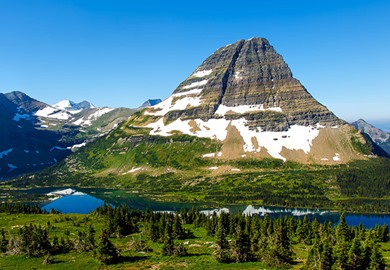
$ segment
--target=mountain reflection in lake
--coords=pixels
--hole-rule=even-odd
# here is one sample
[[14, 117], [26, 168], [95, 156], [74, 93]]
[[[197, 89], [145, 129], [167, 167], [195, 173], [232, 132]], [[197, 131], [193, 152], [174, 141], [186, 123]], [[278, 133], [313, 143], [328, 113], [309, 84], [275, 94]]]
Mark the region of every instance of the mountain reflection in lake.
[[[29, 191], [29, 193], [46, 194], [51, 194], [53, 201], [43, 206], [43, 209], [50, 211], [50, 209], [60, 210], [63, 213], [88, 213], [103, 205], [104, 201], [113, 205], [128, 205], [130, 209], [161, 211], [178, 211], [183, 208], [188, 210], [192, 207], [196, 207], [206, 213], [218, 212], [222, 211], [234, 213], [238, 213], [263, 216], [266, 214], [272, 218], [276, 218], [282, 216], [294, 216], [301, 219], [306, 216], [309, 220], [317, 219], [320, 223], [330, 221], [335, 224], [339, 221], [340, 213], [320, 210], [299, 208], [290, 208], [246, 205], [227, 205], [223, 207], [216, 208], [213, 204], [162, 202], [154, 201], [124, 190], [92, 189], [94, 188], [42, 188]], [[347, 223], [352, 226], [357, 226], [361, 223], [367, 228], [373, 228], [377, 224], [381, 225], [390, 223], [390, 215], [368, 214], [352, 214], [346, 213], [346, 219]]]
[[64, 213], [78, 213], [85, 214], [89, 213], [93, 211], [98, 207], [103, 205], [104, 203], [103, 201], [87, 194], [83, 193], [77, 193], [75, 194], [65, 195], [42, 207], [45, 210], [49, 211], [52, 209], [58, 210]]

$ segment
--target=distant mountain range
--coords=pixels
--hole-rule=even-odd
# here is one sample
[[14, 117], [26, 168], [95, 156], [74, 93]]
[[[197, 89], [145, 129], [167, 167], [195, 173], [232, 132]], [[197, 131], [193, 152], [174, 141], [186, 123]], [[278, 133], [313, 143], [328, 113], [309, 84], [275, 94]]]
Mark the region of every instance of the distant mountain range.
[[9, 177], [23, 173], [40, 170], [56, 163], [80, 147], [106, 133], [126, 119], [136, 110], [124, 108], [97, 108], [87, 101], [78, 103], [68, 100], [64, 100], [52, 105], [36, 100], [21, 92], [16, 91], [0, 95], [0, 178]]
[[390, 155], [390, 133], [389, 133], [378, 128], [368, 123], [364, 120], [360, 119], [350, 124], [356, 127], [359, 131], [368, 135], [373, 141]]

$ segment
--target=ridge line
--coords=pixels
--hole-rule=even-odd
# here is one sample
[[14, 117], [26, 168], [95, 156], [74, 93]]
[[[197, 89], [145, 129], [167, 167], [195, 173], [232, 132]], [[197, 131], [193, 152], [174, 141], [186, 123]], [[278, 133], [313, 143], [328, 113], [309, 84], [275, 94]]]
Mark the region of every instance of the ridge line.
[[221, 104], [227, 88], [228, 80], [230, 76], [230, 75], [234, 73], [235, 65], [243, 46], [244, 46], [245, 41], [243, 40], [241, 40], [237, 47], [235, 52], [229, 65], [222, 79], [222, 86], [221, 91], [216, 104], [214, 105], [213, 116]]

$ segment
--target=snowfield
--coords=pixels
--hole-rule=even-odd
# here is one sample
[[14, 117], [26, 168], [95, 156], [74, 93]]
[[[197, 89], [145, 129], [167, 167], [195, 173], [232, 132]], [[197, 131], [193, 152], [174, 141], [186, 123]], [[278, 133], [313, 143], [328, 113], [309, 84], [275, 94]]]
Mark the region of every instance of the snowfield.
[[273, 107], [265, 109], [264, 108], [263, 104], [257, 105], [242, 105], [231, 107], [220, 104], [215, 114], [215, 115], [224, 116], [228, 112], [240, 113], [241, 114], [249, 112], [264, 111], [271, 111], [282, 112], [282, 109], [279, 107]]
[[101, 108], [97, 110], [97, 111], [90, 115], [79, 119], [78, 120], [73, 122], [73, 124], [81, 126], [89, 126], [93, 123], [91, 122], [97, 119], [103, 115], [115, 109], [111, 108], [104, 107], [106, 108]]
[[13, 151], [13, 148], [12, 148], [5, 150], [1, 152], [0, 153], [0, 158], [3, 158], [3, 156], [6, 156]]
[[[261, 131], [251, 130], [246, 126], [247, 121], [243, 118], [235, 120], [217, 119], [211, 119], [204, 121], [199, 119], [191, 120], [195, 122], [198, 128], [195, 132], [190, 124], [190, 120], [184, 120], [178, 119], [168, 125], [164, 125], [163, 117], [157, 121], [146, 126], [151, 128], [150, 135], [171, 136], [173, 131], [179, 131], [185, 134], [206, 138], [216, 139], [222, 141], [226, 139], [227, 135], [227, 129], [229, 125], [234, 126], [239, 132], [244, 141], [243, 150], [246, 152], [260, 152], [263, 146], [272, 157], [284, 160], [287, 159], [280, 154], [283, 148], [291, 150], [302, 150], [306, 153], [309, 153], [312, 145], [312, 141], [317, 137], [322, 126], [317, 125], [316, 127], [295, 125], [291, 126], [289, 130], [279, 132]], [[252, 142], [256, 140], [256, 145]]]
[[209, 70], [198, 71], [193, 74], [193, 76], [198, 77], [203, 77], [207, 76], [211, 74], [212, 70], [211, 69]]

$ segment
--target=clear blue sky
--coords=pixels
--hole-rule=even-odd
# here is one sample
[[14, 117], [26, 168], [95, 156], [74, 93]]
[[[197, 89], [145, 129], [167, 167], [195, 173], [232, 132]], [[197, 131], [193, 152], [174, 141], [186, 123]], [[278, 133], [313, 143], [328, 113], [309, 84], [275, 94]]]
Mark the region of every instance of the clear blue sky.
[[210, 0], [184, 1], [66, 0], [0, 0], [0, 92], [20, 90], [35, 98], [50, 104], [63, 99], [69, 99], [77, 102], [86, 99], [98, 106], [125, 107], [136, 107], [149, 98], [165, 98], [208, 56], [218, 48], [241, 39], [247, 39], [254, 36], [267, 38], [277, 51], [282, 54], [294, 74], [315, 98], [332, 110], [340, 117], [348, 121], [363, 118], [367, 120], [390, 119], [390, 0], [353, 0], [261, 1], [214, 1]]

